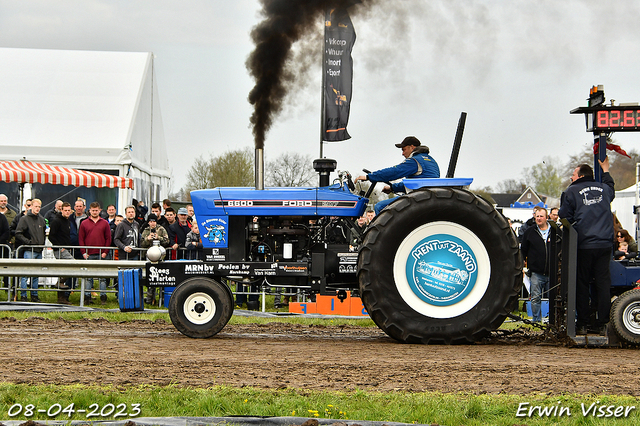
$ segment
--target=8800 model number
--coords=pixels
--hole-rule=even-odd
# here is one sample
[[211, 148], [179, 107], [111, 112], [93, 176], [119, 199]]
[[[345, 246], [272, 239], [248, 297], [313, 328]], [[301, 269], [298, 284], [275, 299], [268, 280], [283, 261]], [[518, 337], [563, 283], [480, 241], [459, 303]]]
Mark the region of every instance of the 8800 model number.
[[18, 402], [10, 407], [7, 413], [9, 417], [23, 416], [24, 417], [31, 417], [37, 414], [45, 414], [49, 417], [56, 417], [60, 415], [70, 417], [77, 415], [83, 415], [87, 418], [100, 417], [111, 417], [115, 418], [122, 417], [134, 417], [139, 415], [141, 411], [140, 404], [136, 403], [128, 405], [124, 403], [116, 405], [108, 403], [103, 406], [97, 403], [91, 404], [88, 408], [84, 409], [75, 407], [75, 403], [71, 403], [65, 407], [58, 403], [53, 404], [46, 408], [38, 408], [31, 403], [24, 406]]

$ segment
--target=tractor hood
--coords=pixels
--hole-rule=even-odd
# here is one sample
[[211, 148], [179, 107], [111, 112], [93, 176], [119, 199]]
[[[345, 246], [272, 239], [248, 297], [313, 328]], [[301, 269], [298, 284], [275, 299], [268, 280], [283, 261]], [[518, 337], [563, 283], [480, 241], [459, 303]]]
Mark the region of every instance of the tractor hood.
[[258, 191], [254, 188], [228, 187], [191, 191], [191, 197], [197, 219], [202, 223], [209, 216], [241, 215], [246, 216], [325, 216], [358, 217], [364, 213], [368, 202], [366, 198], [352, 194], [345, 186], [337, 184], [328, 187], [270, 188]]

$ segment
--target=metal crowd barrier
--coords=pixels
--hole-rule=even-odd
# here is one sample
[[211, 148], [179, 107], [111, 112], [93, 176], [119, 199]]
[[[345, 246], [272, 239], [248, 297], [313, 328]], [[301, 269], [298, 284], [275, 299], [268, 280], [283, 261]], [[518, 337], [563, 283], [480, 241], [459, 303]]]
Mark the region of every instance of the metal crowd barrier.
[[[112, 260], [118, 247], [85, 246], [76, 246], [70, 247], [43, 245], [24, 245], [12, 251], [9, 246], [0, 246], [3, 257], [0, 260], [0, 276], [4, 276], [4, 283], [0, 288], [7, 291], [7, 301], [12, 301], [21, 290], [19, 277], [52, 277], [59, 278], [61, 283], [63, 278], [81, 278], [79, 287], [80, 295], [80, 306], [84, 306], [85, 285], [87, 279], [101, 278], [118, 279], [118, 268], [140, 268], [144, 270], [145, 260]], [[79, 255], [81, 249], [96, 249], [107, 253], [106, 258], [98, 260], [74, 259], [56, 259], [53, 252], [62, 249], [68, 250], [72, 256]], [[51, 289], [49, 284], [38, 285], [38, 291], [52, 291], [57, 292], [78, 291], [78, 288], [56, 288]], [[23, 258], [25, 252], [38, 253], [42, 258]], [[144, 259], [147, 249], [133, 248]], [[105, 293], [116, 293], [116, 290], [106, 290]], [[30, 286], [25, 290], [28, 292], [32, 291]], [[10, 253], [5, 257], [5, 253]]]
[[[119, 250], [115, 247], [85, 246], [80, 247], [46, 246], [35, 246], [21, 246], [12, 252], [11, 258], [0, 258], [0, 276], [4, 276], [9, 282], [4, 284], [2, 288], [7, 290], [7, 300], [10, 301], [21, 291], [18, 278], [23, 277], [81, 278], [79, 287], [80, 295], [80, 306], [84, 306], [84, 298], [87, 279], [113, 278], [117, 280], [119, 268], [142, 268], [144, 273], [145, 260], [113, 260], [113, 250]], [[57, 251], [61, 249], [67, 250], [73, 255], [81, 249], [96, 249], [107, 253], [107, 258], [98, 260], [74, 259], [40, 258], [23, 258], [25, 252], [29, 251], [33, 253], [39, 251], [44, 258], [47, 250]], [[49, 291], [62, 292], [78, 290], [72, 288], [68, 289], [64, 288], [47, 289], [39, 287], [37, 291]], [[134, 248], [143, 259], [147, 249]], [[117, 290], [106, 290], [105, 293], [115, 293]], [[26, 292], [30, 292], [32, 288], [27, 288]]]
[[[86, 279], [117, 279], [119, 269], [141, 268], [144, 276], [145, 270], [147, 248], [133, 248], [139, 255], [139, 260], [114, 260], [114, 252], [119, 249], [115, 247], [89, 246], [76, 246], [24, 245], [15, 250], [7, 245], [0, 245], [0, 276], [5, 278], [0, 290], [7, 290], [7, 301], [11, 301], [21, 290], [19, 277], [51, 277], [58, 278], [60, 283], [65, 278], [81, 278], [79, 287], [67, 289], [57, 287], [48, 289], [46, 284], [40, 285], [37, 291], [50, 292], [57, 292], [80, 291], [80, 306], [84, 306]], [[278, 293], [282, 296], [297, 296], [299, 300], [305, 296], [298, 289], [287, 286], [277, 286], [281, 288], [266, 286], [258, 286], [258, 291], [251, 291], [248, 285], [248, 291], [233, 291], [234, 295], [242, 294], [262, 296], [262, 311], [265, 311], [265, 296]], [[107, 253], [106, 258], [98, 260], [70, 259], [46, 258], [45, 251], [50, 250], [56, 251], [62, 249], [68, 250], [74, 257], [82, 249], [96, 249]], [[41, 250], [43, 258], [22, 258], [27, 251], [35, 252]], [[175, 250], [177, 256], [184, 256], [191, 251], [183, 249]], [[165, 257], [166, 261], [171, 259], [173, 250], [169, 248]], [[159, 306], [163, 303], [162, 291], [159, 295]], [[117, 293], [117, 290], [107, 290], [106, 293]], [[25, 291], [30, 292], [32, 288], [28, 287]]]
[[[9, 302], [11, 298], [11, 294], [12, 282], [15, 278], [11, 276], [2, 276], [2, 284], [0, 287], [0, 289], [7, 291], [8, 297]], [[9, 258], [13, 257], [13, 251], [11, 247], [7, 244], [0, 244], [0, 255], [2, 259]]]

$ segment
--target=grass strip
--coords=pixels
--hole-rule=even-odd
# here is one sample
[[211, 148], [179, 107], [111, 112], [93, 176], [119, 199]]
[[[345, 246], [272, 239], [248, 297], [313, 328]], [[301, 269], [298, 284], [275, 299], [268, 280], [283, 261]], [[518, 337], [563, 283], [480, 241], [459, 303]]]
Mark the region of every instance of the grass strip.
[[[0, 384], [0, 418], [6, 420], [90, 420], [123, 419], [133, 417], [171, 417], [282, 416], [379, 421], [448, 425], [606, 425], [615, 420], [615, 425], [635, 425], [639, 423], [638, 414], [639, 399], [629, 396], [593, 395], [574, 395], [548, 396], [544, 394], [518, 395], [478, 395], [462, 393], [448, 394], [428, 392], [371, 392], [359, 390], [346, 392], [326, 392], [289, 389], [265, 390], [248, 387], [238, 388], [219, 386], [203, 389], [192, 388], [144, 386], [125, 387], [70, 385], [65, 386], [12, 384]], [[615, 417], [617, 407], [622, 407], [619, 417]]]

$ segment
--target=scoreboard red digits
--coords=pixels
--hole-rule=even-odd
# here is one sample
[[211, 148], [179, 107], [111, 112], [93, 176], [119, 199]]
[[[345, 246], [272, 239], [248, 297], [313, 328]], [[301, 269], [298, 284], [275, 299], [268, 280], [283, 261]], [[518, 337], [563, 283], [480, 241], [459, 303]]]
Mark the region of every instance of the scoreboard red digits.
[[632, 127], [637, 125], [637, 110], [635, 113], [635, 118], [634, 115], [634, 111], [630, 110], [625, 110], [624, 113], [624, 119], [623, 123], [624, 127]]
[[595, 127], [598, 128], [605, 128], [609, 127], [609, 120], [608, 115], [609, 115], [607, 111], [598, 111], [597, 113], [597, 117]]
[[621, 106], [617, 107], [607, 107], [594, 111], [595, 113], [593, 131], [607, 132], [624, 131], [640, 131], [640, 107], [638, 106], [631, 107], [627, 106]]

